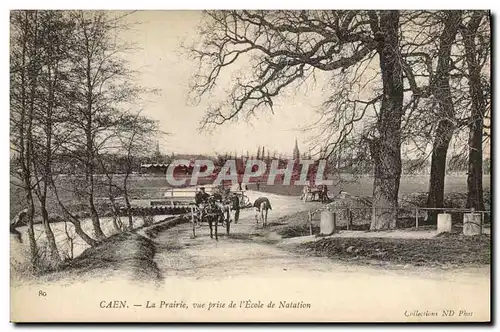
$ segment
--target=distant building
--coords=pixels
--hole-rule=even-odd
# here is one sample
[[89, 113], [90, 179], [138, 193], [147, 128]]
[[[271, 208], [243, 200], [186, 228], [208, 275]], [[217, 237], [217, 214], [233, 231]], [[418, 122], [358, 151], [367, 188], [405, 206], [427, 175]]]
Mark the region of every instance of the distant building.
[[154, 156], [154, 159], [156, 163], [160, 163], [164, 162], [163, 157], [163, 156], [160, 150], [159, 141], [157, 141], [156, 144], [156, 148]]

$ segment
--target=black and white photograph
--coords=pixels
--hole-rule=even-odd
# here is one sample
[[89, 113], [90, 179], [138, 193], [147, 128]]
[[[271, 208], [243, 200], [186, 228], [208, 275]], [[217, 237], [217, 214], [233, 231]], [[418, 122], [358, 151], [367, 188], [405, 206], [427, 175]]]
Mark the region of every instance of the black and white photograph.
[[286, 322], [374, 323], [491, 322], [492, 224], [492, 12], [488, 10], [318, 9], [169, 10], [9, 9], [9, 199], [10, 321], [14, 323], [41, 322]]

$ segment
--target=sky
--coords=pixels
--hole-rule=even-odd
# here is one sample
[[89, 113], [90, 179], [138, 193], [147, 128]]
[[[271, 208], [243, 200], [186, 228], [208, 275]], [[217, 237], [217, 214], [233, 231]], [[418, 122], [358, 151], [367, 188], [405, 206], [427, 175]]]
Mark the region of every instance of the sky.
[[[304, 91], [277, 100], [274, 106], [275, 115], [264, 109], [255, 120], [249, 123], [241, 122], [220, 126], [211, 134], [198, 131], [200, 121], [209, 105], [205, 103], [195, 107], [188, 104], [189, 81], [196, 69], [195, 63], [179, 52], [182, 41], [188, 42], [198, 37], [197, 28], [202, 16], [200, 11], [138, 11], [126, 17], [127, 22], [135, 23], [132, 30], [122, 33], [122, 38], [134, 43], [140, 49], [126, 56], [133, 68], [139, 70], [138, 81], [143, 86], [160, 89], [160, 93], [144, 106], [143, 114], [159, 120], [160, 128], [170, 134], [160, 140], [160, 147], [163, 153], [195, 153], [209, 154], [230, 152], [244, 155], [248, 149], [251, 155], [256, 153], [258, 146], [265, 146], [266, 149], [275, 150], [279, 153], [291, 154], [296, 138], [301, 152], [308, 151], [309, 146], [307, 142], [313, 133], [298, 130], [302, 127], [312, 123], [315, 118], [315, 109], [323, 102], [321, 89]], [[222, 86], [230, 84], [230, 75], [226, 75], [217, 83]]]
[[[160, 11], [136, 11], [124, 19], [133, 24], [133, 28], [121, 34], [121, 38], [135, 44], [138, 49], [126, 56], [132, 67], [138, 71], [138, 83], [146, 87], [159, 89], [160, 93], [144, 106], [143, 115], [147, 115], [159, 121], [160, 129], [168, 134], [159, 141], [161, 151], [166, 154], [196, 154], [235, 153], [245, 155], [247, 151], [254, 156], [259, 146], [264, 146], [266, 150], [275, 151], [291, 156], [296, 138], [301, 153], [306, 152], [314, 145], [321, 143], [310, 139], [317, 133], [300, 129], [309, 126], [317, 120], [317, 110], [328, 95], [328, 90], [323, 90], [324, 84], [329, 77], [327, 73], [318, 75], [318, 84], [295, 91], [285, 91], [286, 95], [274, 100], [274, 115], [265, 107], [258, 114], [258, 118], [248, 122], [230, 123], [217, 127], [215, 131], [210, 133], [198, 131], [199, 125], [210, 103], [206, 100], [197, 106], [191, 106], [188, 102], [189, 82], [196, 69], [196, 64], [180, 51], [182, 42], [189, 44], [201, 38], [196, 32], [202, 18], [201, 11], [158, 10]], [[218, 87], [227, 88], [231, 86], [232, 73], [223, 73], [217, 83]], [[485, 152], [489, 155], [489, 143], [485, 147]], [[216, 97], [223, 98], [223, 94]]]

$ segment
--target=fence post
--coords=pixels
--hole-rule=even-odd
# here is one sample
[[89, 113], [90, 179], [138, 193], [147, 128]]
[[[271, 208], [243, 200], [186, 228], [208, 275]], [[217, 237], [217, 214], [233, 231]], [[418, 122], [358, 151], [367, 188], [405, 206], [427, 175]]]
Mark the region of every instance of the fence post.
[[308, 213], [309, 229], [311, 237], [313, 235], [312, 228], [312, 214], [310, 210], [309, 211]]
[[371, 218], [372, 216], [371, 220], [373, 223], [374, 217], [375, 219], [375, 214], [376, 210], [375, 206], [372, 206], [372, 214]]
[[350, 224], [351, 224], [350, 216], [351, 212], [350, 214], [350, 208], [347, 208], [347, 230], [351, 230]]
[[417, 230], [419, 226], [419, 210], [417, 207], [415, 210], [415, 221], [416, 223], [415, 226]]
[[349, 214], [348, 218], [349, 216], [348, 222], [349, 220], [349, 227], [352, 231], [352, 225], [353, 217], [352, 212], [349, 208]]
[[192, 225], [193, 237], [197, 236], [195, 234], [195, 222], [194, 211], [194, 207], [191, 206], [191, 217]]

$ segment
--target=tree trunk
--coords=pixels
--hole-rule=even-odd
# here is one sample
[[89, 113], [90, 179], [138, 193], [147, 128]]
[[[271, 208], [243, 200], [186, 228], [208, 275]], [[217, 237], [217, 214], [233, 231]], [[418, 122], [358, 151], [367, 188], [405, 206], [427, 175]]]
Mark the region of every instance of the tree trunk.
[[[446, 168], [446, 161], [448, 148], [452, 137], [454, 126], [450, 121], [444, 120], [439, 122], [436, 132], [436, 136], [433, 145], [431, 164], [431, 171], [430, 175], [428, 196], [427, 203], [427, 207], [434, 208], [439, 207], [443, 207], [444, 203], [444, 188]], [[438, 212], [430, 212], [429, 217], [433, 223], [437, 222], [436, 216]]]
[[[49, 80], [48, 97], [44, 129], [46, 135], [45, 146], [45, 158], [37, 158], [35, 153], [33, 156], [33, 172], [36, 179], [37, 177], [37, 164], [42, 164], [43, 172], [41, 179], [37, 179], [38, 184], [35, 190], [39, 200], [42, 217], [42, 222], [49, 247], [49, 257], [54, 262], [60, 262], [61, 260], [53, 232], [50, 225], [49, 215], [47, 209], [47, 191], [50, 181], [52, 170], [52, 150], [53, 120], [52, 113], [54, 106], [54, 83], [57, 78], [57, 72], [54, 72], [54, 81]], [[52, 70], [50, 62], [47, 64], [48, 76], [51, 77]]]
[[84, 230], [82, 229], [80, 220], [78, 219], [69, 212], [62, 204], [63, 203], [58, 200], [59, 205], [62, 209], [63, 213], [68, 220], [74, 225], [75, 229], [75, 233], [90, 246], [96, 246], [99, 242], [95, 240], [87, 234], [86, 234]]
[[57, 189], [54, 183], [52, 178], [51, 181], [51, 186], [59, 206], [65, 217], [74, 225], [75, 229], [75, 233], [90, 246], [95, 246], [99, 243], [91, 237], [82, 229], [80, 220], [74, 216], [71, 212], [69, 212], [60, 199], [58, 195]]
[[74, 238], [71, 237], [69, 233], [68, 228], [67, 221], [64, 221], [64, 228], [67, 239], [69, 243], [69, 259], [73, 259], [74, 257]]
[[[93, 92], [92, 79], [91, 56], [89, 53], [87, 59], [86, 77], [87, 83], [87, 92], [86, 118], [87, 121], [85, 130], [86, 142], [86, 151], [87, 155], [86, 166], [86, 177], [88, 184], [88, 203], [95, 237], [99, 240], [105, 239], [106, 237], [102, 230], [100, 223], [99, 216], [95, 207], [94, 200], [94, 181], [95, 163], [94, 140], [94, 133], [92, 127], [93, 115]], [[88, 38], [85, 42], [89, 43]]]
[[377, 51], [378, 51], [383, 83], [383, 96], [377, 126], [379, 136], [371, 144], [371, 153], [374, 160], [374, 175], [373, 204], [374, 208], [370, 230], [377, 230], [392, 229], [396, 227], [398, 202], [398, 195], [401, 173], [401, 127], [403, 96], [403, 78], [400, 57], [399, 34], [399, 11], [382, 11], [380, 15], [380, 27], [374, 31], [378, 41]]
[[26, 216], [27, 220], [28, 235], [31, 257], [31, 266], [35, 271], [39, 268], [38, 250], [34, 230], [33, 220], [34, 218], [34, 204], [32, 190], [30, 166], [31, 154], [29, 141], [31, 137], [31, 130], [33, 114], [32, 109], [28, 114], [27, 105], [27, 94], [26, 87], [29, 80], [26, 71], [27, 60], [29, 27], [31, 18], [26, 10], [24, 17], [23, 26], [22, 57], [22, 61], [20, 74], [21, 76], [21, 104], [19, 128], [19, 138], [20, 160], [22, 172], [22, 178], [26, 201], [28, 207]]
[[486, 109], [486, 104], [482, 90], [481, 77], [481, 69], [478, 57], [479, 52], [476, 47], [475, 39], [482, 17], [481, 13], [476, 12], [464, 32], [464, 41], [466, 52], [466, 58], [468, 69], [468, 82], [470, 94], [472, 99], [471, 116], [469, 123], [469, 149], [468, 172], [467, 184], [468, 188], [467, 203], [467, 207], [482, 211], [484, 207], [482, 179], [483, 171], [483, 148], [482, 144], [483, 136], [483, 119]]
[[113, 214], [113, 226], [117, 232], [122, 230], [121, 227], [122, 224], [121, 219], [119, 214], [119, 210], [113, 197], [111, 193], [110, 196], [110, 200], [112, 208]]
[[469, 151], [468, 172], [467, 185], [468, 189], [467, 200], [467, 208], [473, 208], [479, 211], [484, 211], [483, 189], [482, 180], [483, 171], [482, 167], [483, 159], [483, 150], [482, 146], [483, 132], [483, 119], [481, 118], [474, 120], [469, 126], [470, 130], [469, 139]]
[[[435, 134], [433, 145], [431, 164], [431, 169], [427, 206], [431, 208], [443, 207], [444, 201], [444, 190], [446, 167], [447, 152], [453, 133], [455, 126], [452, 122], [455, 116], [453, 101], [450, 88], [451, 52], [461, 20], [461, 11], [448, 11], [443, 31], [440, 37], [440, 43], [438, 55], [438, 62], [435, 77], [431, 85], [433, 94], [437, 101], [440, 118]], [[437, 222], [436, 218], [437, 212], [433, 212], [429, 215], [433, 223]]]
[[124, 197], [126, 205], [128, 218], [129, 222], [129, 229], [132, 230], [133, 228], [133, 218], [131, 212], [131, 204], [128, 195], [128, 187], [127, 189], [128, 183], [128, 174], [127, 174], [124, 179], [124, 185], [123, 190], [124, 188]]
[[[34, 203], [31, 188], [27, 186], [26, 193], [26, 200], [28, 204], [28, 208], [26, 216], [27, 220], [27, 227], [29, 243], [30, 247], [31, 259], [31, 264], [34, 270], [38, 270], [39, 266], [39, 255], [35, 236], [34, 229]], [[26, 180], [25, 185], [26, 187]]]
[[88, 196], [88, 201], [89, 207], [91, 214], [91, 218], [94, 231], [94, 235], [98, 240], [102, 240], [106, 238], [106, 237], [101, 228], [99, 216], [95, 207], [93, 193], [92, 191]]
[[87, 152], [88, 156], [86, 168], [86, 178], [88, 186], [87, 198], [88, 206], [90, 211], [92, 224], [95, 236], [97, 240], [102, 240], [106, 238], [101, 228], [99, 216], [94, 203], [94, 168], [93, 166], [94, 158], [92, 150], [93, 145], [91, 139], [88, 138], [87, 141]]
[[26, 147], [24, 159], [25, 166], [23, 171], [24, 175], [24, 181], [28, 206], [28, 211], [27, 215], [28, 219], [28, 233], [30, 245], [30, 250], [32, 254], [32, 265], [36, 271], [39, 267], [39, 255], [34, 232], [34, 211], [35, 213], [33, 194], [33, 189], [31, 181], [32, 172], [31, 171], [31, 163], [33, 156], [33, 140], [32, 131], [33, 127], [34, 107], [38, 73], [37, 67], [38, 63], [37, 41], [38, 37], [37, 18], [37, 13], [35, 10], [33, 20], [34, 31], [33, 34], [33, 46], [32, 53], [33, 58], [29, 66], [29, 71], [30, 97], [27, 117], [26, 121], [27, 123], [26, 132], [23, 134], [26, 141]]
[[57, 262], [62, 261], [61, 260], [56, 243], [55, 239], [54, 234], [50, 226], [50, 222], [48, 213], [46, 209], [46, 205], [45, 202], [40, 202], [41, 211], [42, 217], [42, 221], [46, 237], [48, 242], [49, 248], [49, 257], [55, 262]]
[[108, 194], [110, 201], [113, 214], [113, 226], [116, 231], [121, 231], [122, 229], [122, 224], [118, 207], [115, 200], [115, 196], [113, 192], [113, 180], [112, 175], [108, 174], [106, 174], [106, 175], [108, 179]]

